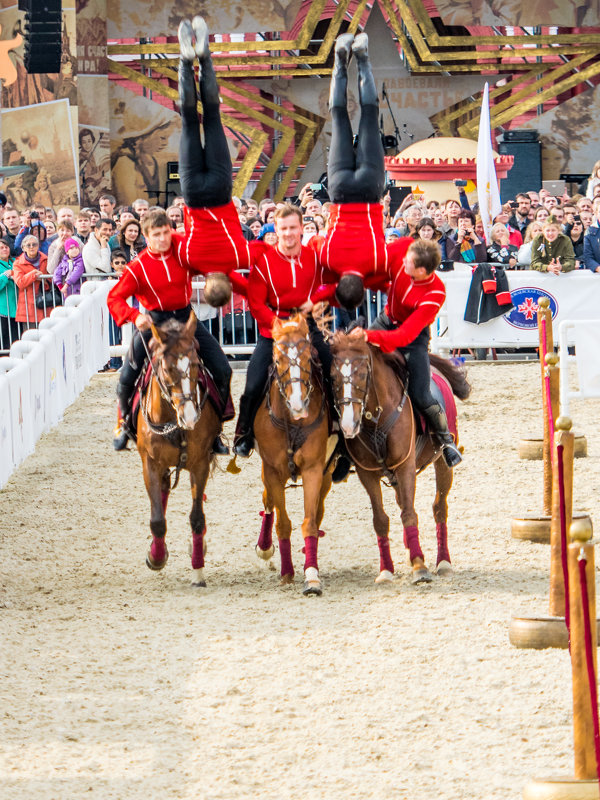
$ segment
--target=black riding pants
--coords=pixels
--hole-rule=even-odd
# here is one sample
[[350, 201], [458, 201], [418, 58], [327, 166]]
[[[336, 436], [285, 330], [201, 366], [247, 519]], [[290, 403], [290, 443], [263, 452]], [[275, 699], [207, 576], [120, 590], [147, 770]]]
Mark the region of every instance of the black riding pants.
[[[182, 193], [187, 206], [191, 208], [213, 207], [227, 204], [231, 200], [232, 190], [232, 165], [226, 138], [221, 121], [216, 82], [212, 68], [203, 67], [200, 84], [203, 107], [202, 123], [204, 135], [204, 146], [201, 141], [198, 115], [195, 108], [181, 107], [182, 128], [179, 155], [179, 170]], [[195, 92], [193, 69], [190, 64], [184, 75], [184, 80], [191, 82], [189, 93]], [[214, 81], [215, 85], [210, 92], [203, 92], [202, 81]], [[217, 102], [213, 102], [216, 95]]]
[[[408, 375], [408, 394], [414, 407], [421, 411], [433, 405], [437, 404], [437, 400], [432, 396], [430, 387], [431, 375], [428, 347], [430, 338], [430, 331], [428, 327], [423, 329], [414, 341], [408, 345], [397, 350], [405, 357]], [[371, 325], [371, 329], [380, 330], [392, 330], [395, 326], [389, 319], [386, 313], [382, 312]]]
[[347, 107], [335, 107], [331, 108], [332, 124], [332, 134], [328, 165], [328, 192], [333, 203], [378, 203], [385, 189], [384, 155], [379, 126], [379, 110], [377, 105], [362, 105], [357, 146], [353, 147], [353, 135]]
[[[202, 361], [213, 377], [224, 407], [228, 399], [232, 372], [228, 360], [215, 337], [210, 334], [202, 323], [198, 322], [196, 328], [195, 337], [199, 344], [200, 354]], [[143, 342], [148, 343], [152, 335], [150, 330], [142, 332], [135, 328], [129, 350], [120, 373], [120, 385], [123, 391], [127, 392], [128, 398], [132, 395], [146, 357], [146, 349]], [[190, 312], [190, 307], [172, 311], [157, 311], [149, 312], [155, 324], [159, 325], [167, 320], [173, 318], [181, 322], [187, 322]]]

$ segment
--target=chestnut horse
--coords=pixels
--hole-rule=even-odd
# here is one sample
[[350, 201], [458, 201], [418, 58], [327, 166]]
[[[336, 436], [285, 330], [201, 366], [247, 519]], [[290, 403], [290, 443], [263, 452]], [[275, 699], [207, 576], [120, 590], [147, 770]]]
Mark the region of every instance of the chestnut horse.
[[275, 526], [279, 544], [281, 564], [281, 584], [293, 584], [294, 570], [291, 554], [291, 522], [286, 510], [285, 487], [290, 477], [294, 482], [301, 474], [304, 499], [304, 520], [302, 524], [305, 557], [303, 594], [322, 595], [322, 586], [318, 571], [317, 552], [319, 529], [324, 513], [324, 500], [331, 487], [331, 470], [326, 470], [329, 421], [322, 380], [317, 378], [307, 322], [303, 315], [297, 314], [286, 320], [275, 319], [272, 330], [273, 340], [272, 378], [265, 398], [257, 413], [254, 424], [255, 440], [262, 460], [263, 500], [264, 509], [262, 526], [256, 549], [258, 557], [268, 562], [273, 554], [272, 531], [274, 510], [276, 514]]
[[[193, 311], [185, 324], [170, 319], [159, 327], [152, 326], [152, 337], [149, 344], [153, 376], [141, 398], [137, 426], [137, 447], [142, 460], [144, 478], [151, 505], [150, 527], [152, 534], [152, 543], [146, 558], [147, 566], [153, 570], [162, 570], [169, 556], [165, 540], [167, 526], [165, 516], [170, 490], [176, 486], [181, 468], [189, 471], [193, 501], [190, 519], [192, 533], [191, 556], [193, 574], [192, 585], [199, 588], [206, 585], [203, 572], [206, 528], [203, 508], [204, 492], [213, 458], [212, 453], [213, 443], [221, 428], [220, 420], [199, 380], [202, 368], [195, 336], [197, 321]], [[175, 481], [171, 487], [172, 467], [175, 472]]]
[[[394, 569], [389, 546], [389, 518], [385, 512], [382, 500], [381, 481], [385, 476], [394, 488], [404, 530], [404, 544], [409, 551], [413, 583], [432, 581], [419, 541], [418, 520], [414, 505], [416, 474], [433, 461], [436, 477], [436, 492], [433, 509], [437, 535], [437, 574], [444, 575], [452, 574], [447, 539], [447, 499], [452, 483], [452, 469], [446, 465], [439, 446], [430, 435], [422, 435], [416, 444], [416, 422], [406, 388], [400, 377], [402, 369], [401, 359], [395, 355], [384, 356], [378, 348], [370, 345], [363, 340], [338, 332], [332, 338], [332, 378], [335, 402], [340, 416], [340, 426], [359, 478], [370, 498], [373, 514], [373, 521], [380, 552], [380, 572], [376, 582], [392, 581]], [[454, 403], [453, 393], [462, 400], [469, 396], [470, 388], [462, 371], [440, 357], [429, 355], [432, 365], [450, 387], [447, 403]], [[455, 417], [455, 407], [446, 409], [449, 417]]]

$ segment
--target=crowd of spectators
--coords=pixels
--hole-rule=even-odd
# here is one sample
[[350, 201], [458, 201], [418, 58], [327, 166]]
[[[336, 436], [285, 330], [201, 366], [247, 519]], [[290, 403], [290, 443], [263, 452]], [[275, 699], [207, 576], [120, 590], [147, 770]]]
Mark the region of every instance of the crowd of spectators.
[[[406, 236], [437, 241], [441, 251], [442, 269], [451, 269], [456, 262], [474, 265], [483, 262], [502, 265], [505, 269], [533, 269], [557, 274], [580, 268], [600, 273], [600, 161], [591, 172], [585, 194], [554, 196], [544, 189], [519, 193], [501, 208], [487, 237], [476, 205], [471, 209], [465, 190], [458, 180], [452, 196], [442, 203], [409, 193], [395, 210], [389, 193], [382, 199], [387, 241]], [[103, 194], [97, 207], [82, 208], [78, 213], [67, 207], [55, 209], [38, 203], [26, 209], [14, 208], [0, 192], [0, 350], [6, 350], [25, 328], [35, 327], [61, 298], [79, 292], [83, 280], [117, 275], [145, 246], [140, 222], [151, 207], [146, 199], [138, 199], [130, 206], [117, 207], [114, 196]], [[209, 328], [231, 342], [253, 343], [253, 326], [242, 297], [234, 296], [219, 318], [214, 310], [197, 302], [196, 312]], [[245, 238], [277, 244], [273, 215], [278, 205], [272, 200], [234, 199]], [[307, 183], [291, 201], [302, 208], [304, 239], [326, 234], [330, 207], [324, 186]], [[184, 198], [176, 197], [166, 211], [174, 230], [184, 231]], [[112, 340], [117, 340], [118, 332], [112, 331]]]

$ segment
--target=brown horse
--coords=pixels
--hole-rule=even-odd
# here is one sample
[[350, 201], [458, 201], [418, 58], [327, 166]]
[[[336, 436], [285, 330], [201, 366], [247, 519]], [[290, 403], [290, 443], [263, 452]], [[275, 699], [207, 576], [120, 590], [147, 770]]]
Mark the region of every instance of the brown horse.
[[331, 472], [327, 469], [328, 415], [322, 383], [316, 376], [307, 320], [297, 313], [288, 320], [276, 319], [273, 325], [273, 355], [272, 378], [266, 397], [257, 413], [254, 424], [255, 438], [262, 461], [263, 497], [264, 512], [261, 531], [256, 548], [257, 555], [267, 562], [273, 554], [272, 533], [274, 509], [276, 513], [276, 531], [279, 543], [281, 563], [281, 584], [293, 584], [294, 570], [291, 554], [291, 522], [286, 510], [285, 487], [290, 477], [294, 482], [301, 474], [304, 499], [304, 520], [302, 524], [305, 557], [303, 594], [322, 595], [322, 586], [318, 571], [317, 552], [319, 529], [324, 513], [324, 500], [331, 486]]
[[[152, 534], [152, 543], [145, 561], [151, 570], [161, 570], [165, 565], [169, 555], [165, 540], [167, 526], [165, 516], [170, 490], [176, 486], [181, 468], [189, 470], [193, 502], [190, 517], [192, 533], [191, 556], [193, 574], [192, 585], [197, 587], [206, 585], [203, 575], [206, 531], [203, 507], [204, 492], [213, 458], [212, 445], [221, 427], [220, 420], [199, 380], [201, 367], [195, 335], [197, 320], [192, 311], [186, 324], [171, 319], [159, 327], [152, 326], [150, 345], [152, 372], [151, 380], [141, 399], [137, 425], [137, 447], [142, 459], [144, 478], [151, 505], [150, 527]], [[172, 467], [175, 472], [175, 481], [171, 487]]]
[[[373, 521], [380, 552], [380, 572], [376, 582], [392, 580], [394, 571], [389, 545], [389, 520], [382, 503], [381, 479], [386, 477], [394, 488], [404, 530], [404, 544], [409, 551], [413, 583], [432, 581], [419, 541], [418, 520], [414, 505], [416, 474], [433, 461], [436, 475], [436, 493], [433, 507], [438, 546], [436, 566], [438, 574], [452, 574], [447, 539], [447, 499], [452, 483], [452, 469], [446, 465], [438, 445], [428, 434], [416, 439], [416, 422], [411, 404], [400, 376], [401, 364], [397, 355], [384, 356], [379, 349], [370, 345], [363, 340], [338, 332], [332, 338], [332, 377], [335, 401], [340, 417], [340, 426], [359, 478], [369, 495], [373, 512]], [[451, 389], [447, 401], [454, 403], [452, 393], [462, 399], [467, 398], [471, 389], [462, 372], [444, 359], [431, 355], [431, 362]]]

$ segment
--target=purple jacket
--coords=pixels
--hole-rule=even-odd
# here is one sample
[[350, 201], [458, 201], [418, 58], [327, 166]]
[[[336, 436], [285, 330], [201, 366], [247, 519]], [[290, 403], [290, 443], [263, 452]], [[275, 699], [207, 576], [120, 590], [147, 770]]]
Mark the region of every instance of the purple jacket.
[[84, 262], [81, 254], [74, 259], [71, 259], [65, 254], [54, 271], [53, 282], [60, 287], [67, 283], [68, 287], [67, 296], [80, 293], [81, 283], [81, 277], [85, 270]]

